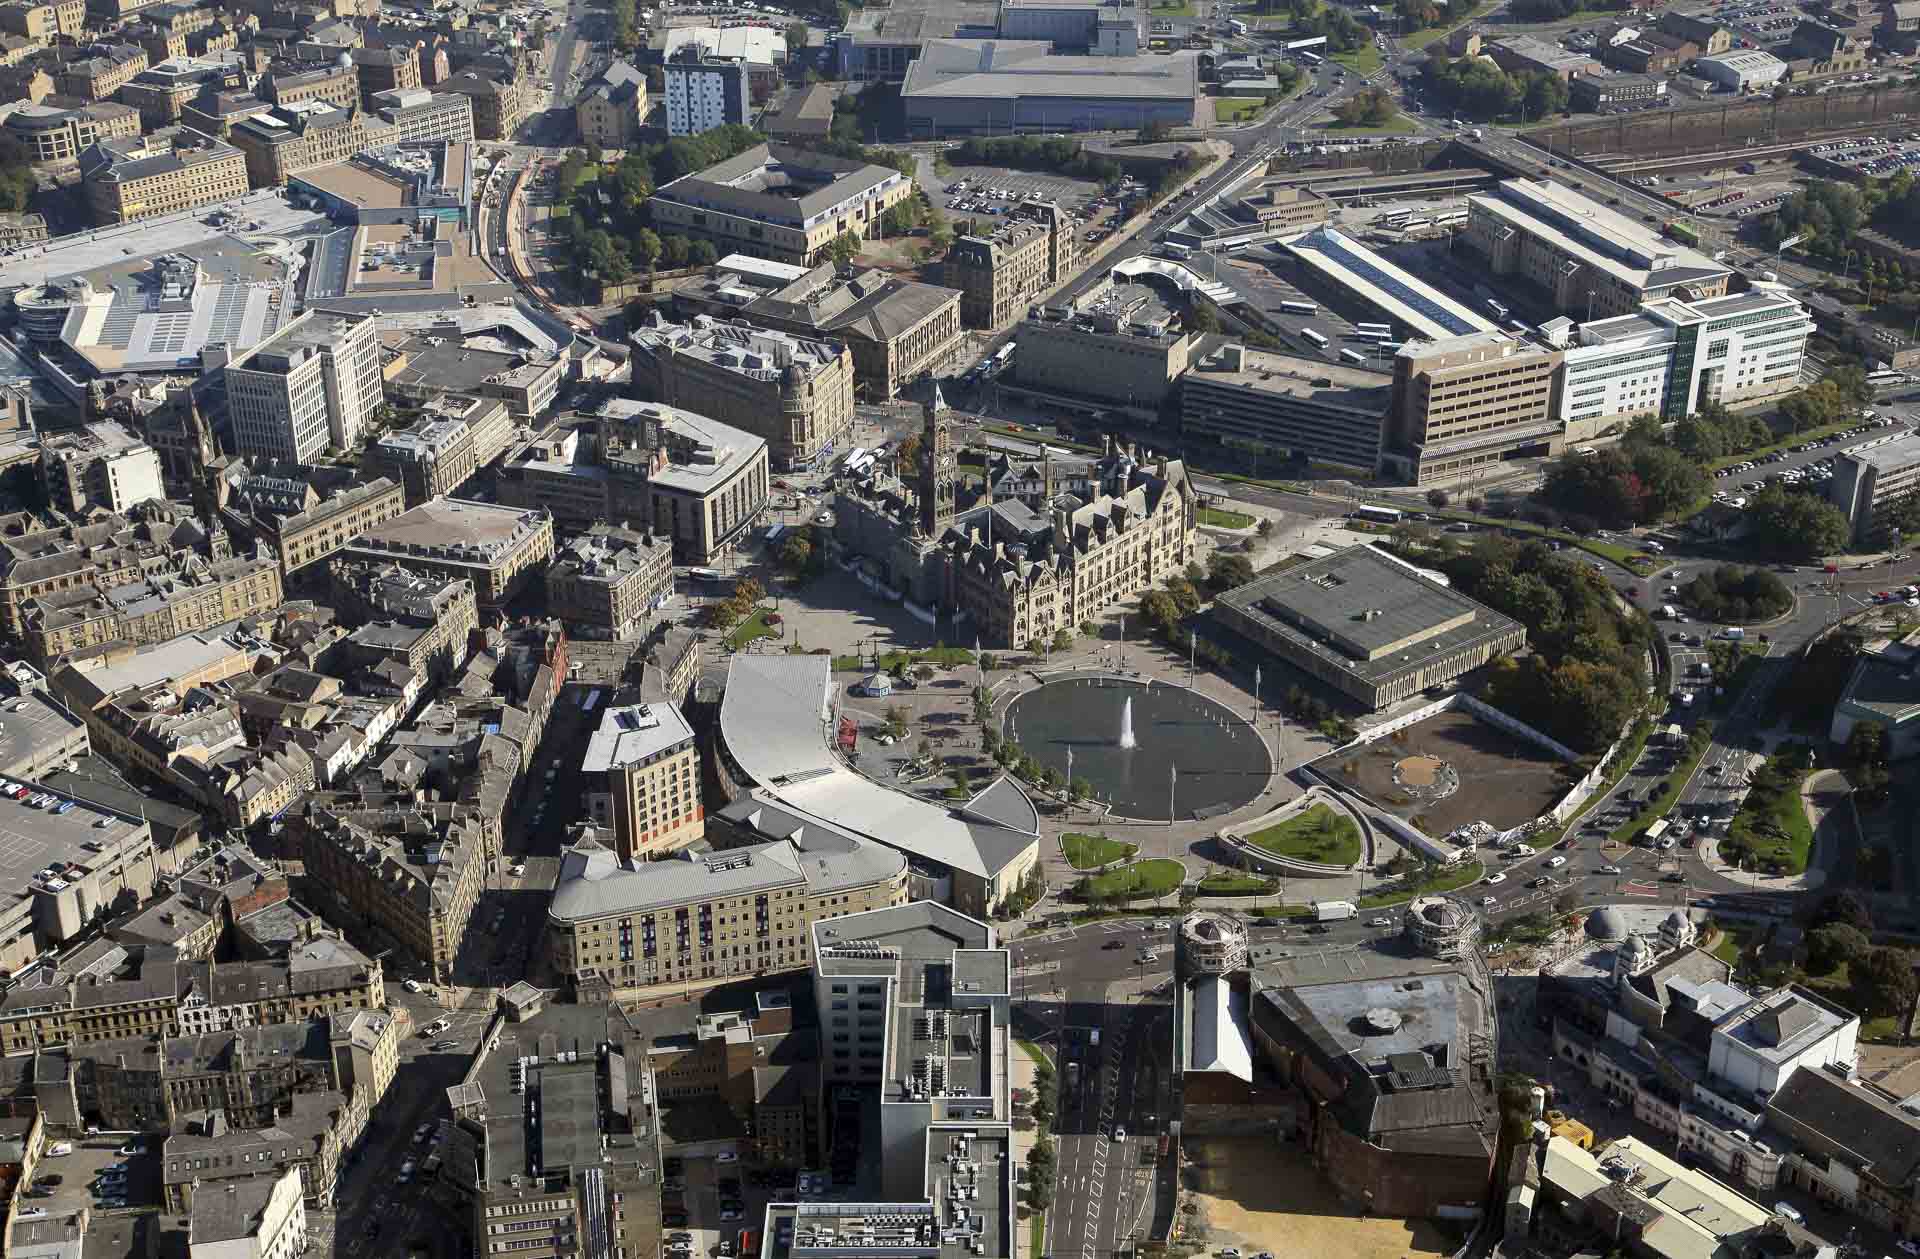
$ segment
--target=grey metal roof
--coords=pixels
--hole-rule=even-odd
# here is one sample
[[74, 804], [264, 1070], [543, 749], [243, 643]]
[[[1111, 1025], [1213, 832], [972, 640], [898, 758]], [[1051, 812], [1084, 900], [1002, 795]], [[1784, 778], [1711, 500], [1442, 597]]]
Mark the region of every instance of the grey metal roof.
[[898, 876], [904, 859], [891, 848], [860, 839], [817, 829], [765, 844], [704, 854], [687, 853], [624, 867], [614, 852], [589, 835], [564, 853], [549, 913], [555, 921], [576, 922], [614, 914], [637, 913], [709, 899], [801, 886], [812, 896], [867, 886]]
[[1189, 1056], [1184, 1068], [1189, 1071], [1212, 1071], [1225, 1072], [1250, 1083], [1252, 1079], [1251, 1039], [1247, 1019], [1247, 999], [1245, 993], [1235, 989], [1225, 976], [1213, 975], [1198, 979], [1188, 990], [1190, 1027], [1186, 1040]]
[[[734, 760], [754, 783], [787, 807], [922, 858], [989, 879], [1038, 841], [1033, 834], [990, 821], [971, 822], [947, 809], [871, 781], [842, 763], [827, 744], [832, 705], [831, 661], [826, 656], [736, 655], [731, 662], [721, 713], [721, 734]], [[1008, 807], [996, 797], [989, 809], [997, 816]]]
[[1195, 99], [1200, 93], [1198, 56], [1183, 53], [1126, 57], [1058, 55], [1049, 41], [938, 39], [928, 41], [909, 69], [901, 90], [902, 98], [999, 99], [1030, 97], [1068, 97], [1165, 101]]

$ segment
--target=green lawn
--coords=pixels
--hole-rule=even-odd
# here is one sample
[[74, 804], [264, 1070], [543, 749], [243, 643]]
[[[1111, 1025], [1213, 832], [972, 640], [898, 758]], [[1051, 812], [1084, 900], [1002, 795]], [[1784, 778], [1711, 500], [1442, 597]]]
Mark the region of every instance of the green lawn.
[[1153, 859], [1134, 863], [1117, 870], [1088, 878], [1086, 895], [1089, 899], [1110, 898], [1147, 898], [1168, 895], [1177, 889], [1184, 880], [1184, 868], [1180, 862], [1168, 859]]
[[1030, 1211], [1028, 1227], [1029, 1235], [1029, 1255], [1042, 1256], [1045, 1247], [1046, 1227], [1046, 1213], [1039, 1211]]
[[1223, 97], [1214, 99], [1214, 112], [1217, 123], [1234, 123], [1256, 116], [1265, 106], [1264, 98], [1227, 98]]
[[1278, 880], [1243, 874], [1214, 874], [1202, 879], [1197, 886], [1202, 895], [1248, 895], [1269, 893], [1276, 888]]
[[1103, 835], [1069, 832], [1061, 836], [1062, 851], [1073, 868], [1082, 870], [1099, 868], [1132, 857], [1138, 850], [1137, 845], [1111, 839]]
[[1721, 938], [1711, 951], [1713, 956], [1731, 966], [1736, 964], [1745, 944], [1745, 932], [1741, 929], [1720, 925]]
[[1474, 20], [1489, 7], [1490, 3], [1483, 3], [1475, 6], [1473, 11], [1458, 21], [1445, 26], [1431, 28], [1398, 37], [1398, 43], [1405, 49], [1418, 49], [1444, 37], [1464, 25]]
[[1433, 881], [1391, 892], [1369, 895], [1362, 898], [1358, 907], [1369, 909], [1404, 903], [1419, 895], [1456, 890], [1479, 880], [1484, 874], [1484, 867], [1479, 861], [1472, 861], [1460, 866], [1444, 869]]
[[1324, 804], [1316, 805], [1286, 820], [1246, 836], [1248, 843], [1279, 856], [1332, 865], [1349, 866], [1358, 861], [1361, 854], [1361, 837], [1358, 826], [1352, 819]]
[[1348, 125], [1336, 119], [1318, 125], [1319, 129], [1327, 132], [1329, 136], [1377, 135], [1390, 134], [1408, 134], [1417, 131], [1416, 123], [1403, 115], [1396, 115], [1383, 123], [1375, 125]]
[[1363, 77], [1377, 71], [1383, 63], [1380, 51], [1369, 41], [1360, 47], [1351, 51], [1333, 54], [1331, 59]]
[[1777, 866], [1782, 874], [1804, 873], [1811, 852], [1813, 833], [1799, 794], [1801, 784], [1809, 771], [1792, 768], [1775, 758], [1754, 775], [1754, 785], [1719, 846], [1720, 854], [1732, 863], [1751, 856], [1764, 870]]
[[768, 610], [760, 608], [729, 632], [726, 640], [729, 646], [737, 650], [756, 639], [774, 637], [778, 636], [778, 629], [768, 625], [766, 621]]
[[1176, 3], [1168, 4], [1155, 0], [1150, 9], [1150, 16], [1157, 17], [1193, 17], [1193, 10], [1190, 0], [1180, 0]]
[[1232, 529], [1242, 529], [1252, 527], [1256, 522], [1254, 516], [1234, 511], [1204, 506], [1198, 509], [1197, 517], [1199, 524]]
[[[910, 651], [891, 651], [880, 655], [877, 669], [883, 672], [889, 671], [897, 664], [913, 665], [924, 663], [953, 667], [974, 663], [972, 650], [958, 647], [937, 647], [933, 649]], [[863, 656], [856, 654], [834, 655], [832, 667], [835, 671], [872, 671], [876, 666], [869, 665]]]

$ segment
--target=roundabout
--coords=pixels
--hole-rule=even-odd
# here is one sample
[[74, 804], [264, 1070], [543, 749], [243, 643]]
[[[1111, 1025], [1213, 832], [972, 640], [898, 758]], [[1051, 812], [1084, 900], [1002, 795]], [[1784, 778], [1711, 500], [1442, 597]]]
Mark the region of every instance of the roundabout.
[[1182, 687], [1100, 675], [1055, 678], [1013, 700], [1005, 713], [1004, 734], [1042, 765], [1089, 785], [1094, 799], [1122, 818], [1155, 821], [1212, 816], [1231, 811], [1257, 798], [1269, 784], [1275, 763], [1265, 741], [1246, 720], [1222, 704]]

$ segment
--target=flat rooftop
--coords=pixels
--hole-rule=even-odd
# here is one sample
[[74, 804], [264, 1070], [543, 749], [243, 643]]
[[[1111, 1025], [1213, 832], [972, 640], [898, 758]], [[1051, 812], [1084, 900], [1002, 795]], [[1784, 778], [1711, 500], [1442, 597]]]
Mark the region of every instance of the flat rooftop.
[[1841, 696], [1840, 706], [1881, 721], [1890, 728], [1900, 726], [1920, 716], [1920, 678], [1916, 678], [1911, 660], [1897, 660], [1880, 656], [1868, 656], [1859, 661]]
[[1368, 545], [1361, 545], [1261, 578], [1221, 597], [1239, 610], [1268, 621], [1317, 650], [1332, 652], [1350, 666], [1402, 666], [1407, 652], [1417, 646], [1421, 656], [1449, 649], [1492, 628], [1503, 629], [1518, 624]]
[[1362, 299], [1419, 338], [1430, 340], [1497, 329], [1496, 325], [1333, 228], [1321, 227], [1279, 242], [1328, 283]]
[[1890, 440], [1881, 440], [1841, 449], [1840, 456], [1881, 473], [1902, 470], [1920, 463], [1920, 432], [1909, 432]]
[[0, 699], [0, 769], [33, 761], [40, 750], [60, 746], [85, 727], [83, 721], [46, 693], [31, 692], [14, 699]]
[[1744, 1008], [1724, 1018], [1715, 1028], [1715, 1036], [1727, 1036], [1758, 1056], [1780, 1062], [1788, 1061], [1858, 1018], [1815, 998], [1809, 991], [1793, 986], [1763, 995]]
[[999, 0], [902, 0], [887, 7], [856, 9], [846, 23], [845, 32], [856, 45], [921, 45], [932, 39], [950, 38], [963, 28], [994, 29], [998, 23]]
[[68, 812], [55, 812], [55, 807], [35, 808], [26, 802], [0, 798], [0, 889], [7, 889], [10, 905], [29, 899], [41, 890], [56, 894], [97, 868], [122, 863], [124, 848], [150, 832], [142, 819], [124, 814], [44, 786], [38, 789], [74, 806]]
[[669, 702], [612, 706], [603, 710], [601, 722], [591, 737], [582, 762], [582, 769], [588, 772], [599, 772], [638, 765], [667, 750], [690, 744], [694, 733], [677, 706]]
[[1546, 180], [1507, 180], [1488, 193], [1469, 194], [1470, 213], [1484, 213], [1525, 234], [1549, 242], [1554, 248], [1626, 285], [1642, 289], [1718, 279], [1731, 271], [1699, 251], [1664, 238], [1639, 222], [1562, 185]]
[[902, 99], [1016, 99], [1034, 97], [1089, 98], [1152, 101], [1190, 101], [1201, 95], [1198, 57], [1184, 53], [1127, 57], [1056, 54], [1049, 40], [935, 39], [925, 42], [920, 56], [911, 63], [901, 91]]
[[1240, 368], [1230, 367], [1231, 357], [1217, 352], [1193, 366], [1188, 382], [1245, 388], [1253, 391], [1354, 408], [1383, 416], [1391, 396], [1391, 359], [1383, 370], [1373, 370], [1241, 346]]
[[656, 313], [631, 336], [640, 352], [681, 354], [752, 379], [770, 383], [782, 379], [787, 370], [797, 370], [804, 380], [811, 380], [837, 363], [845, 350], [837, 343], [802, 337], [785, 332], [740, 326], [699, 314], [685, 324], [667, 322]]
[[[623, 1104], [628, 1096], [640, 1096], [640, 1085], [629, 1082], [629, 1056], [637, 1052], [624, 1019], [615, 1008], [604, 1005], [555, 1004], [522, 1022], [505, 1022], [493, 1047], [475, 1058], [465, 1082], [448, 1092], [469, 1095], [476, 1085], [485, 1102], [485, 1193], [511, 1193], [516, 1179], [529, 1195], [543, 1196], [548, 1174], [575, 1173], [602, 1160], [601, 1135], [625, 1161], [640, 1157], [644, 1149], [627, 1130], [625, 1110], [616, 1115], [608, 1093], [596, 1091], [601, 1073], [618, 1071], [611, 1095]], [[610, 1042], [617, 1052], [602, 1057], [599, 1047]], [[577, 1056], [574, 1062], [561, 1061], [563, 1054]]]
[[436, 498], [409, 510], [353, 540], [352, 546], [374, 546], [400, 554], [436, 555], [452, 548], [473, 548], [483, 554], [471, 558], [491, 563], [506, 559], [513, 549], [546, 520], [542, 512], [495, 504], [449, 498]]
[[[470, 392], [529, 365], [529, 360], [521, 354], [483, 349], [423, 332], [396, 338], [398, 351], [406, 357], [404, 364], [390, 365], [387, 370], [388, 383], [401, 388]], [[551, 367], [550, 363], [531, 364], [541, 370]]]

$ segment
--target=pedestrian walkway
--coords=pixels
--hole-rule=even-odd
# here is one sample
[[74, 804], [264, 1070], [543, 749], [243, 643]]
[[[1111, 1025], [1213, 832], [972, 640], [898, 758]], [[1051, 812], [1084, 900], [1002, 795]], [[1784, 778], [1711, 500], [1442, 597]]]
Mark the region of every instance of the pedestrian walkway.
[[[1038, 1070], [1035, 1062], [1023, 1046], [1016, 1044], [1011, 1055], [1010, 1089], [1026, 1090], [1030, 1097], [1035, 1093]], [[1015, 1168], [1025, 1168], [1031, 1151], [1039, 1136], [1039, 1126], [1030, 1123], [1023, 1126], [1016, 1122], [1013, 1131], [1012, 1145]], [[1018, 1219], [1014, 1234], [1013, 1259], [1039, 1259], [1038, 1255], [1029, 1252], [1029, 1227], [1024, 1209], [1018, 1212]]]

